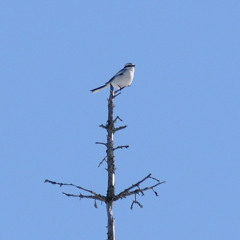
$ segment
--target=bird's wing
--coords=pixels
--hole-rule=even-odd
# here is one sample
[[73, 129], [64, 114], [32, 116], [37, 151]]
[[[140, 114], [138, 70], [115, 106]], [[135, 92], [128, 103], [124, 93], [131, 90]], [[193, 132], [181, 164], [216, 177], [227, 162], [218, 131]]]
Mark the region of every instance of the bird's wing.
[[109, 84], [116, 76], [120, 76], [124, 74], [127, 70], [123, 68], [124, 69], [122, 69], [117, 73], [107, 82], [104, 84]]

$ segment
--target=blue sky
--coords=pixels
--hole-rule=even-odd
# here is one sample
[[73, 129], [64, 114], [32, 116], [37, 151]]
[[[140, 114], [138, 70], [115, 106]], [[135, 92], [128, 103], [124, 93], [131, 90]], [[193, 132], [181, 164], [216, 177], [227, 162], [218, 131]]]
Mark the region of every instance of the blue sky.
[[105, 206], [100, 204], [98, 209], [94, 208], [93, 201], [73, 199], [62, 196], [61, 191], [75, 192], [71, 189], [44, 184], [46, 178], [58, 181], [74, 183], [104, 194], [106, 190], [106, 167], [97, 168], [98, 164], [105, 155], [105, 149], [93, 142], [105, 140], [106, 134], [98, 125], [106, 122], [108, 89], [93, 95], [89, 90], [107, 81], [128, 61], [136, 64], [135, 78], [131, 87], [125, 90], [116, 100], [115, 114], [121, 117], [129, 127], [115, 135], [116, 144], [131, 145], [129, 149], [116, 152], [116, 188], [118, 192], [149, 174], [168, 182], [158, 188], [158, 199], [151, 191], [139, 200], [145, 207], [130, 209], [132, 198], [117, 202], [114, 209], [117, 239], [179, 239], [212, 240], [239, 239], [240, 193], [239, 157], [240, 153], [240, 114], [239, 110], [240, 98], [240, 27], [240, 2], [235, 0], [201, 1], [54, 1], [9, 1], [0, 3], [0, 77], [1, 81], [0, 94], [0, 147], [0, 183], [1, 188], [0, 205], [0, 233], [3, 240], [29, 239], [106, 239], [106, 226], [107, 222]]

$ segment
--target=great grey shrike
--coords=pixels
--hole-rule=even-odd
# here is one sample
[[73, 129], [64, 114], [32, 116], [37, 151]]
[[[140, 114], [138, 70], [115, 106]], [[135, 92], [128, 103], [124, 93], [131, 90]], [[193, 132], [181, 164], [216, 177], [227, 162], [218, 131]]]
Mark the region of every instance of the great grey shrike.
[[90, 90], [94, 93], [98, 92], [107, 87], [111, 84], [114, 88], [121, 89], [131, 85], [132, 81], [133, 81], [135, 69], [135, 65], [132, 63], [128, 63], [126, 64], [125, 65], [123, 69], [122, 69], [117, 73], [107, 82], [103, 85], [97, 88]]

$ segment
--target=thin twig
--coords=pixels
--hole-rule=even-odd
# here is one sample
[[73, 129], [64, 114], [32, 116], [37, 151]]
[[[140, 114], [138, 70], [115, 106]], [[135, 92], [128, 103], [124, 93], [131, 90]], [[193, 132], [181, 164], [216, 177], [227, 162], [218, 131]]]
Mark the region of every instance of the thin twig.
[[99, 167], [104, 163], [102, 162], [106, 161], [107, 156], [106, 155], [100, 163], [99, 163], [98, 167]]
[[130, 208], [132, 210], [133, 209], [133, 205], [136, 204], [141, 208], [143, 208], [143, 205], [139, 204], [141, 203], [137, 201], [136, 194], [135, 195], [135, 200], [133, 200], [133, 201]]
[[107, 147], [107, 144], [102, 142], [95, 142], [95, 144], [98, 144], [103, 145]]
[[[121, 92], [117, 93], [118, 91], [120, 91], [120, 90], [118, 90], [114, 92], [116, 94], [113, 96], [113, 99], [114, 99], [121, 94]], [[117, 93], [117, 94], [116, 93]]]
[[98, 208], [97, 202], [95, 198], [94, 205], [95, 206], [93, 207]]
[[[115, 94], [122, 91], [125, 87], [121, 87], [123, 88], [120, 88], [113, 93]], [[116, 95], [115, 96], [116, 98]]]
[[114, 124], [117, 120], [123, 121], [118, 115], [114, 120]]
[[160, 180], [151, 176], [150, 177], [150, 178], [158, 182], [160, 182]]

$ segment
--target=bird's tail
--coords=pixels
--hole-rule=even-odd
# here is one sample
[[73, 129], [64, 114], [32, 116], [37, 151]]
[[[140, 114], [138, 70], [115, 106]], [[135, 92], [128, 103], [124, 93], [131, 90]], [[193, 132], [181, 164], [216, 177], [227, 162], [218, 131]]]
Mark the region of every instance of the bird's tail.
[[95, 93], [100, 91], [109, 85], [107, 84], [104, 85], [99, 87], [91, 90], [91, 92]]

